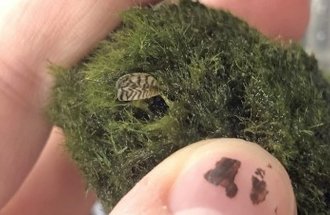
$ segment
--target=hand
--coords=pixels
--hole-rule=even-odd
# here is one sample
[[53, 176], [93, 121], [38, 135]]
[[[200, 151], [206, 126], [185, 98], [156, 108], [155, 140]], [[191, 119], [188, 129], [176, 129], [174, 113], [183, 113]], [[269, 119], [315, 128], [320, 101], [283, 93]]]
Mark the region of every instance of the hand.
[[[87, 211], [84, 187], [77, 171], [60, 146], [63, 140], [62, 135], [54, 130], [50, 136], [51, 126], [43, 113], [52, 81], [48, 71], [49, 62], [67, 67], [72, 66], [86, 54], [118, 24], [120, 11], [140, 2], [136, 0], [59, 0], [55, 2], [48, 0], [11, 0], [0, 2], [0, 112], [0, 207], [2, 214], [20, 214], [22, 210], [26, 214], [50, 214], [53, 209], [53, 214], [83, 214], [82, 211]], [[75, 208], [69, 207], [69, 203], [74, 203]], [[93, 198], [88, 199], [89, 206]], [[66, 213], [59, 213], [55, 211], [66, 211]], [[4, 208], [4, 206], [11, 198], [11, 201]], [[62, 205], [62, 210], [58, 206]]]
[[[0, 201], [1, 215], [22, 213], [29, 214], [88, 214], [88, 210], [95, 197], [92, 193], [85, 198], [84, 189], [85, 185], [80, 178], [79, 173], [68, 156], [61, 147], [63, 137], [60, 131], [52, 127], [47, 121], [43, 113], [52, 80], [46, 71], [49, 62], [68, 67], [74, 64], [85, 55], [119, 23], [118, 13], [134, 4], [152, 2], [147, 0], [87, 0], [83, 1], [75, 0], [59, 0], [55, 2], [47, 0], [13, 0], [0, 2], [0, 111]], [[270, 0], [266, 2], [261, 0], [242, 1], [236, 0], [231, 1], [221, 0], [203, 0], [202, 2], [210, 6], [229, 9], [235, 14], [242, 17], [268, 35], [274, 37], [280, 34], [285, 39], [298, 39], [302, 36], [308, 20], [308, 0]], [[173, 170], [173, 178], [177, 172]]]

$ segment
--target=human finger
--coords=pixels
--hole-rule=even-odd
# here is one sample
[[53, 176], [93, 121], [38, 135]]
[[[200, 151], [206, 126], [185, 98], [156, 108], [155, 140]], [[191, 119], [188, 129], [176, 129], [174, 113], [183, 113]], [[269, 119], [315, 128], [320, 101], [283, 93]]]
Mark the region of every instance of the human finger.
[[291, 39], [298, 40], [302, 38], [307, 26], [309, 18], [309, 0], [266, 0], [268, 1], [260, 0], [251, 0], [247, 1], [241, 0], [200, 0], [200, 2], [210, 7], [228, 10], [237, 16], [242, 18], [248, 22], [248, 23], [257, 28], [266, 35], [272, 37], [280, 37], [287, 40]]
[[51, 134], [46, 146], [42, 152], [40, 157], [22, 185], [14, 196], [4, 208], [0, 212], [1, 215], [23, 214], [28, 215], [44, 214], [51, 215], [69, 215], [73, 214], [88, 215], [91, 207], [95, 199], [93, 192], [86, 192], [86, 184], [83, 180], [77, 168], [69, 156], [64, 147], [64, 140], [63, 133], [58, 129], [54, 128]]
[[98, 1], [90, 0], [60, 0], [55, 2], [48, 0], [13, 0], [13, 1], [0, 1], [0, 108], [0, 134], [1, 138], [0, 145], [0, 209], [15, 192], [26, 176], [37, 159], [48, 137], [51, 127], [44, 114], [45, 105], [48, 98], [51, 85], [51, 78], [48, 72], [49, 63], [69, 67], [80, 59], [114, 28], [118, 24], [120, 12], [135, 4], [151, 1], [145, 0], [102, 0]]
[[110, 215], [136, 214], [150, 215], [154, 214], [167, 215], [173, 214], [178, 215], [199, 215], [203, 214], [214, 215], [239, 214], [256, 215], [270, 214], [287, 215], [296, 215], [296, 204], [290, 180], [285, 170], [278, 160], [256, 144], [237, 139], [210, 139], [190, 145], [172, 155], [156, 167], [147, 175], [125, 196], [119, 202]]

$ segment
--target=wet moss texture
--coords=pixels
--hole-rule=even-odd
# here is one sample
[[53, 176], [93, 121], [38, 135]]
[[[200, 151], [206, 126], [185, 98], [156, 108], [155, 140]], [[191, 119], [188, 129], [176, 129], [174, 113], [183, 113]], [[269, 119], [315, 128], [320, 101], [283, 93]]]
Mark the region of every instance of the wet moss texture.
[[[223, 137], [235, 137], [258, 143], [282, 162], [291, 177], [298, 203], [299, 214], [330, 214], [330, 146], [330, 88], [318, 68], [315, 58], [305, 53], [299, 45], [271, 41], [239, 19], [226, 12], [208, 9], [199, 4], [185, 0], [179, 5], [164, 5], [156, 9], [151, 7], [136, 8], [124, 13], [122, 25], [104, 41], [98, 47], [94, 52], [77, 66], [69, 70], [56, 68], [54, 73], [57, 78], [49, 111], [50, 119], [65, 131], [68, 149], [102, 202], [109, 210], [142, 177], [162, 160], [175, 151], [193, 142], [208, 138]], [[154, 98], [129, 102], [118, 101], [117, 96], [116, 82], [122, 75], [140, 72], [151, 74], [158, 81], [161, 94]]]

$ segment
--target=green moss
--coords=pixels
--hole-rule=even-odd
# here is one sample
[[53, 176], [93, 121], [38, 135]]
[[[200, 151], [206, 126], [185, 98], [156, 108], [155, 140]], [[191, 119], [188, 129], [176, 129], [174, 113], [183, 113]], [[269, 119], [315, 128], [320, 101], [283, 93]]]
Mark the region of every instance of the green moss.
[[[69, 150], [103, 203], [110, 208], [145, 174], [167, 156], [186, 145], [202, 139], [217, 137], [237, 137], [258, 143], [280, 160], [286, 167], [291, 177], [298, 202], [299, 214], [329, 214], [330, 176], [330, 107], [330, 88], [318, 69], [316, 60], [304, 52], [302, 48], [294, 44], [282, 44], [268, 40], [245, 23], [225, 12], [212, 10], [186, 0], [179, 6], [164, 6], [156, 10], [151, 8], [136, 8], [124, 14], [122, 26], [105, 41], [83, 63], [68, 71], [56, 70], [57, 83], [54, 88], [54, 97], [50, 109], [50, 115], [53, 121], [64, 129]], [[157, 78], [162, 90], [162, 96], [169, 106], [165, 115], [148, 111], [147, 101], [129, 102], [119, 102], [116, 98], [117, 91], [115, 84], [119, 77], [132, 72], [146, 72]], [[152, 107], [161, 108], [161, 102]]]

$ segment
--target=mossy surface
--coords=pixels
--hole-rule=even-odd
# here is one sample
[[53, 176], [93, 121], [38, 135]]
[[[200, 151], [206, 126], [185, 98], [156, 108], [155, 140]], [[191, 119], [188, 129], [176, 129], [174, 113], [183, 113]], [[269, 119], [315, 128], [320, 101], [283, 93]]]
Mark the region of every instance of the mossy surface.
[[[151, 8], [137, 8], [124, 13], [122, 26], [106, 40], [101, 43], [97, 50], [79, 65], [68, 71], [56, 69], [55, 73], [57, 80], [54, 90], [54, 95], [49, 112], [52, 120], [65, 130], [69, 150], [88, 180], [106, 207], [111, 208], [144, 175], [167, 156], [186, 145], [202, 139], [217, 137], [235, 137], [258, 143], [280, 160], [286, 168], [292, 180], [298, 203], [299, 214], [329, 214], [330, 164], [330, 88], [318, 69], [316, 60], [304, 52], [297, 44], [283, 44], [269, 40], [240, 20], [225, 12], [212, 10], [186, 0], [179, 5], [163, 6], [156, 10]], [[153, 99], [130, 102], [119, 102], [116, 98], [116, 82], [121, 76], [135, 72], [145, 72], [156, 78], [161, 88], [161, 96], [169, 106], [160, 112], [152, 111], [164, 106], [163, 102], [150, 103]]]

